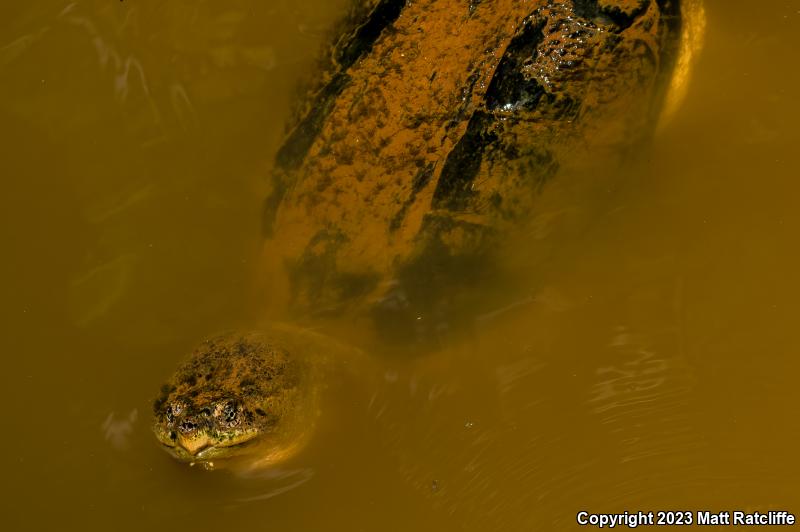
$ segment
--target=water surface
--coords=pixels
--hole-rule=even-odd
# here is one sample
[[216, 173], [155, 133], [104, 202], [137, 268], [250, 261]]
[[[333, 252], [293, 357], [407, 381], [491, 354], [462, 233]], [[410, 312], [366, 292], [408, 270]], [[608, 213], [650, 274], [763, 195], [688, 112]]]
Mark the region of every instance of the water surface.
[[708, 35], [684, 104], [642, 159], [620, 173], [620, 186], [588, 203], [566, 206], [594, 213], [586, 227], [557, 242], [545, 239], [552, 252], [529, 273], [516, 300], [486, 316], [469, 337], [426, 356], [383, 361], [380, 381], [364, 396], [340, 397], [337, 418], [303, 457], [264, 478], [242, 479], [173, 464], [149, 433], [150, 400], [177, 362], [203, 335], [253, 320], [260, 307], [252, 289], [258, 268], [259, 208], [271, 159], [280, 142], [298, 80], [313, 68], [315, 52], [346, 1], [120, 2], [10, 2], [0, 7], [0, 153], [4, 186], [2, 288], [5, 491], [1, 508], [12, 530], [264, 529], [271, 530], [556, 530], [573, 528], [576, 512], [675, 509], [799, 510], [796, 424], [800, 271], [797, 162], [800, 4], [788, 1], [707, 1]]

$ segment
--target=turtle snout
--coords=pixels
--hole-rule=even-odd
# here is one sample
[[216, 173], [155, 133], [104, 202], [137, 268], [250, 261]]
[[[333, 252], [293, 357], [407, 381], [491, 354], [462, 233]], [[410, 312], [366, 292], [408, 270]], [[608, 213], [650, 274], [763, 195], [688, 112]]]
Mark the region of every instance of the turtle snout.
[[178, 426], [179, 431], [183, 434], [187, 435], [193, 433], [200, 426], [195, 419], [189, 418], [190, 419], [185, 419], [180, 422]]
[[177, 445], [185, 450], [189, 455], [194, 456], [211, 445], [211, 440], [205, 429], [208, 428], [199, 419], [192, 417], [187, 417], [179, 421], [176, 427], [177, 431], [176, 438], [172, 441], [176, 441]]

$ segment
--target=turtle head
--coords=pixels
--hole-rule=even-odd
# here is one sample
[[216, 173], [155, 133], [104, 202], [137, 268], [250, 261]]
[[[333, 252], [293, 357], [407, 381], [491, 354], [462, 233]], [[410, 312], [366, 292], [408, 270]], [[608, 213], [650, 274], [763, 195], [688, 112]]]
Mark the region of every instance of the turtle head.
[[303, 404], [301, 365], [286, 350], [270, 343], [263, 335], [256, 333], [228, 333], [203, 342], [177, 370], [163, 387], [153, 406], [153, 432], [163, 447], [178, 460], [193, 463], [208, 462], [256, 452], [276, 456], [295, 444], [297, 422], [308, 405]]

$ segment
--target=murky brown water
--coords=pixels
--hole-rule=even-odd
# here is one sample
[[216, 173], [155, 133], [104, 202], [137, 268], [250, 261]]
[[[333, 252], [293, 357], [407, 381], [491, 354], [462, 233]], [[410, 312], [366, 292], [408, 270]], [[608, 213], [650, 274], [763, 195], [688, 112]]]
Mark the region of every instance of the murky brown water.
[[576, 511], [695, 509], [800, 510], [796, 423], [800, 270], [797, 166], [800, 5], [795, 1], [707, 1], [708, 37], [685, 103], [621, 187], [592, 205], [570, 206], [598, 213], [586, 229], [552, 245], [552, 252], [520, 290], [519, 304], [486, 318], [469, 339], [426, 357], [385, 360], [382, 383], [367, 391], [374, 404], [344, 394], [329, 427], [303, 456], [268, 476], [245, 479], [181, 467], [158, 448], [149, 431], [150, 400], [176, 363], [201, 336], [255, 319], [260, 306], [252, 291], [259, 250], [258, 220], [265, 173], [282, 135], [296, 80], [311, 67], [320, 40], [346, 1], [156, 2], [97, 0], [8, 2], [0, 6], [0, 159], [3, 178], [3, 384], [3, 519], [14, 530], [239, 530], [558, 530], [574, 528]]

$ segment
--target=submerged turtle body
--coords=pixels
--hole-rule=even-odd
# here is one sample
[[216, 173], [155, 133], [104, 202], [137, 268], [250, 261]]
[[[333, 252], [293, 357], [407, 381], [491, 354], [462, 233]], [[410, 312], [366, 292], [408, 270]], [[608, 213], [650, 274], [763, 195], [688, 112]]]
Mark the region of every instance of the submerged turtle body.
[[613, 167], [626, 152], [651, 131], [669, 77], [680, 28], [680, 6], [673, 0], [476, 1], [450, 0], [382, 0], [369, 3], [365, 19], [338, 41], [322, 84], [310, 94], [276, 158], [272, 191], [264, 203], [266, 277], [289, 280], [274, 287], [269, 296], [278, 315], [290, 307], [294, 316], [363, 311], [377, 314], [398, 302], [412, 318], [430, 312], [449, 293], [462, 292], [487, 274], [498, 240], [536, 217], [538, 201], [558, 172], [566, 172], [572, 162], [589, 160], [601, 167]]
[[[358, 4], [346, 21], [318, 82], [307, 94], [275, 160], [272, 187], [264, 203], [264, 274], [271, 290], [266, 314], [283, 319], [325, 313], [398, 317], [423, 315], [491, 270], [492, 255], [504, 237], [529, 223], [555, 177], [568, 176], [576, 161], [614, 167], [625, 152], [650, 133], [662, 101], [681, 36], [681, 12], [678, 0], [369, 0]], [[306, 331], [274, 328], [258, 335], [233, 333], [204, 343], [177, 371], [154, 404], [154, 430], [161, 443], [180, 460], [205, 463], [239, 455], [251, 456], [259, 466], [272, 464], [291, 456], [307, 440], [322, 405], [319, 392], [334, 359], [350, 357], [341, 346]]]

